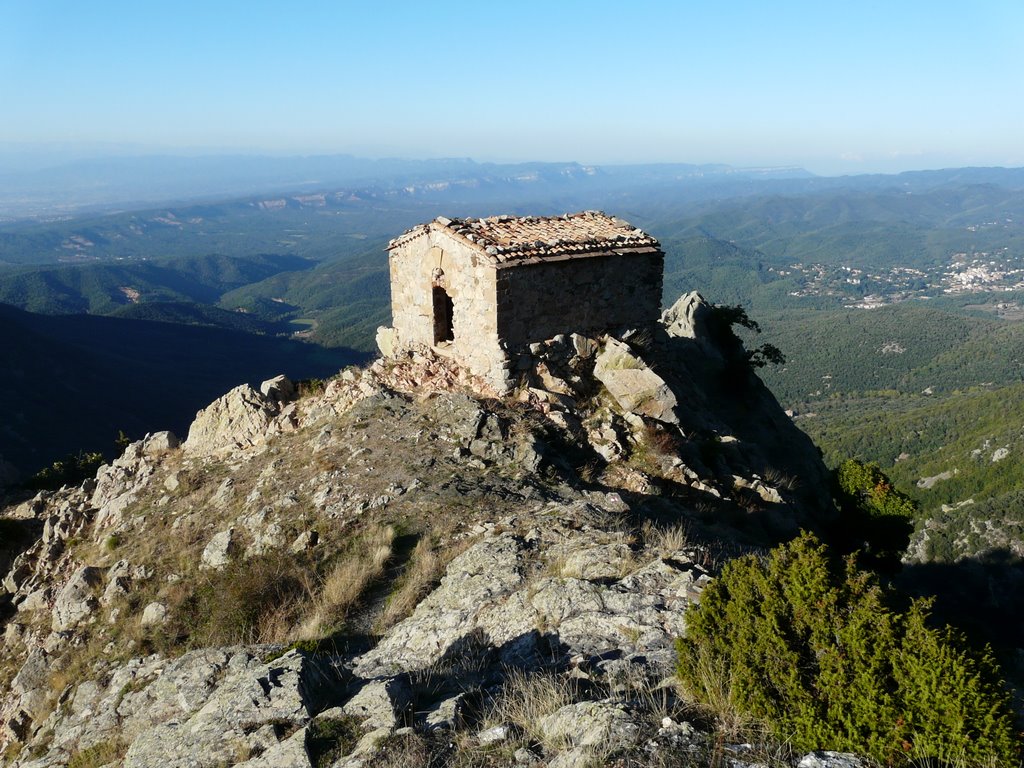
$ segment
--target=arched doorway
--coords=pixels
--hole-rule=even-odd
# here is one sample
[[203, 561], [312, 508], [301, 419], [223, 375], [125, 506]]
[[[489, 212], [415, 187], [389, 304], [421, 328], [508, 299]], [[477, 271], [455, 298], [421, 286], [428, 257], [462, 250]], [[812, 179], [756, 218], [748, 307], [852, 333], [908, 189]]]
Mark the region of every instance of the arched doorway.
[[453, 301], [444, 288], [436, 285], [433, 289], [433, 309], [434, 345], [450, 342], [454, 341], [453, 316]]

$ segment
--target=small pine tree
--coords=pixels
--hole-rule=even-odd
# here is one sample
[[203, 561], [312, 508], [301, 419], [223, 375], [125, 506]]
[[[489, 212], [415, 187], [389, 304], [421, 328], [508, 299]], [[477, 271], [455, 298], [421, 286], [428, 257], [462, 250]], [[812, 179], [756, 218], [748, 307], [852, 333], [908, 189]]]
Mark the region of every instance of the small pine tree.
[[831, 561], [824, 545], [808, 533], [774, 551], [764, 560], [751, 556], [730, 561], [687, 616], [687, 636], [679, 641], [679, 677], [697, 698], [709, 703], [724, 698], [732, 709], [766, 723], [779, 736], [806, 750], [825, 748], [862, 753], [890, 766], [911, 758], [954, 759], [976, 766], [994, 758], [1008, 766], [1019, 757], [1010, 705], [991, 653], [971, 654], [960, 636], [927, 626], [927, 603], [915, 603], [905, 615], [889, 609], [887, 595], [872, 574], [857, 569], [851, 559], [842, 567]]

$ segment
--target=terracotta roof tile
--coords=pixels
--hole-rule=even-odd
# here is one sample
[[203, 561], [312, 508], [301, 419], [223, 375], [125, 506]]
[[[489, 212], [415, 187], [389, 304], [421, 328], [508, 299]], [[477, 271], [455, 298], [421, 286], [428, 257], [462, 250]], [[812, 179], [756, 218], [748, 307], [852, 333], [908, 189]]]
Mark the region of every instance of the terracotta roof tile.
[[568, 258], [602, 252], [638, 249], [649, 250], [660, 246], [656, 239], [622, 220], [597, 211], [585, 211], [553, 217], [527, 217], [497, 216], [479, 219], [452, 219], [440, 217], [429, 223], [417, 226], [390, 242], [387, 249], [395, 248], [432, 230], [443, 230], [471, 244], [486, 254], [496, 263], [554, 258]]

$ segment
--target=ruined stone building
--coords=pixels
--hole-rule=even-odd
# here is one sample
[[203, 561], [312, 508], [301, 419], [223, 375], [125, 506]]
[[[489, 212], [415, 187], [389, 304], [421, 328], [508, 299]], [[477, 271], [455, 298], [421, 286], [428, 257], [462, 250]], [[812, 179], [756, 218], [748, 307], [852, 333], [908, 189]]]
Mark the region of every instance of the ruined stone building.
[[588, 211], [552, 217], [493, 217], [481, 219], [438, 219], [412, 228], [389, 243], [393, 329], [382, 329], [384, 346], [396, 350], [423, 345], [448, 356], [501, 392], [513, 384], [515, 369], [530, 344], [572, 332], [590, 333], [652, 326], [659, 316], [664, 255], [656, 239], [622, 220], [598, 212]]

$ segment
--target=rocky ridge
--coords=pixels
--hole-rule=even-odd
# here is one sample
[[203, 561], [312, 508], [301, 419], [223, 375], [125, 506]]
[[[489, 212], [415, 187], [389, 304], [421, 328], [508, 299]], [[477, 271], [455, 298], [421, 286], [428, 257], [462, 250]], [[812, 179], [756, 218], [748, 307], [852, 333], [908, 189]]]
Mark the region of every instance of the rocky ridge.
[[[684, 630], [684, 614], [727, 554], [768, 544], [827, 514], [823, 468], [812, 446], [749, 371], [740, 376], [705, 332], [707, 305], [693, 293], [668, 311], [655, 337], [628, 332], [597, 339], [568, 334], [534, 346], [515, 394], [499, 400], [448, 361], [423, 350], [341, 373], [320, 390], [297, 391], [285, 377], [236, 388], [198, 413], [184, 442], [165, 432], [147, 436], [79, 487], [43, 492], [4, 510], [4, 524], [19, 529], [4, 578], [3, 740], [7, 762], [18, 766], [99, 765], [148, 766], [581, 765], [618, 760], [621, 765], [754, 765], [764, 757], [749, 745], [727, 745], [675, 689], [673, 640]], [[795, 757], [800, 767], [858, 765], [856, 758], [825, 754]]]

